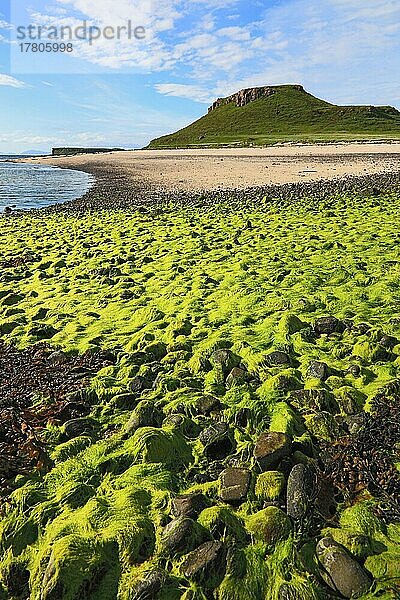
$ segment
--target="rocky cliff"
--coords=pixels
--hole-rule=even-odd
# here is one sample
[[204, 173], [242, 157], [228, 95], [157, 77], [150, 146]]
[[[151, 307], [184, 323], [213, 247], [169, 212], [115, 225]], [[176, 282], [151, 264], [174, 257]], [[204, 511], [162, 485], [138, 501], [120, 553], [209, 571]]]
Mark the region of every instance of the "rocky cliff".
[[[268, 97], [276, 93], [279, 88], [274, 86], [264, 86], [262, 87], [256, 87], [243, 89], [236, 93], [226, 98], [218, 98], [208, 110], [208, 114], [221, 106], [234, 102], [238, 108], [260, 99]], [[304, 91], [303, 86], [299, 85], [290, 86], [299, 91]]]

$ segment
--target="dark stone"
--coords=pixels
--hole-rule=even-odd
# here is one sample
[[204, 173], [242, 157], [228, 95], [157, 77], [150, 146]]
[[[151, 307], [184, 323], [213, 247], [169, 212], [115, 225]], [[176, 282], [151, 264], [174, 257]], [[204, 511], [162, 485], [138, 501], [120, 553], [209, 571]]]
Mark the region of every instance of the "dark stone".
[[362, 412], [354, 415], [349, 415], [345, 417], [345, 423], [347, 424], [347, 428], [350, 434], [353, 435], [357, 434], [364, 426], [366, 422], [366, 413]]
[[195, 403], [196, 407], [197, 413], [208, 416], [212, 412], [220, 407], [220, 403], [219, 399], [211, 395], [205, 395], [198, 398]]
[[219, 482], [220, 485], [219, 494], [220, 499], [225, 502], [234, 504], [243, 502], [246, 498], [250, 484], [250, 470], [241, 468], [229, 467], [220, 473]]
[[379, 342], [380, 345], [389, 350], [392, 350], [399, 342], [395, 337], [387, 335], [383, 335]]
[[176, 497], [172, 500], [172, 514], [176, 517], [188, 517], [194, 519], [209, 505], [206, 498], [202, 493], [197, 493], [195, 494], [190, 494], [180, 495]]
[[321, 565], [320, 574], [329, 587], [346, 598], [355, 598], [362, 595], [367, 592], [372, 583], [372, 579], [362, 566], [347, 552], [345, 548], [336, 542], [331, 538], [327, 537], [319, 541], [317, 545], [317, 557]]
[[132, 393], [139, 394], [144, 388], [144, 382], [142, 377], [138, 376], [135, 376], [129, 383], [129, 388]]
[[254, 450], [254, 457], [262, 470], [268, 470], [276, 466], [279, 461], [290, 453], [291, 445], [291, 440], [286, 434], [274, 432], [265, 432], [259, 437]]
[[72, 439], [84, 435], [92, 435], [94, 428], [94, 423], [93, 419], [87, 418], [79, 418], [77, 419], [72, 419], [64, 423], [63, 429], [64, 433], [68, 439]]
[[196, 524], [192, 519], [185, 517], [178, 517], [169, 523], [163, 530], [161, 536], [161, 543], [164, 550], [171, 555], [181, 553], [187, 552], [193, 549], [191, 545], [191, 541], [195, 536]]
[[213, 352], [210, 358], [210, 361], [213, 367], [217, 367], [221, 368], [224, 373], [228, 373], [233, 368], [237, 366], [240, 362], [240, 358], [234, 355], [232, 351], [228, 349], [218, 349]]
[[351, 365], [347, 370], [346, 373], [355, 377], [359, 377], [361, 373], [361, 368], [359, 365], [353, 364], [355, 365]]
[[288, 354], [284, 352], [280, 351], [275, 351], [265, 356], [265, 360], [268, 366], [271, 367], [290, 366], [290, 358]]
[[317, 335], [330, 335], [334, 333], [342, 333], [345, 327], [344, 323], [339, 320], [333, 316], [325, 316], [315, 320], [314, 325], [314, 330]]
[[238, 367], [234, 367], [230, 372], [226, 379], [226, 387], [229, 388], [233, 387], [237, 385], [241, 385], [245, 383], [248, 377], [248, 373], [245, 370]]
[[205, 448], [206, 455], [210, 459], [216, 460], [224, 458], [231, 452], [233, 445], [230, 435], [229, 425], [225, 422], [217, 422], [201, 432], [199, 439]]
[[39, 324], [34, 326], [30, 327], [29, 334], [34, 337], [41, 340], [46, 339], [50, 339], [59, 332], [52, 326], [48, 324]]
[[159, 570], [145, 573], [142, 580], [134, 585], [130, 592], [129, 592], [131, 600], [155, 600], [163, 585], [166, 579], [165, 573]]
[[309, 510], [316, 491], [315, 484], [316, 483], [314, 470], [310, 467], [303, 464], [297, 464], [292, 469], [288, 478], [287, 487], [287, 515], [296, 520], [300, 520], [305, 517]]
[[307, 377], [311, 378], [315, 378], [319, 379], [323, 381], [326, 380], [329, 374], [329, 369], [326, 363], [312, 360], [309, 364], [307, 372]]
[[226, 550], [224, 544], [219, 541], [211, 541], [203, 544], [198, 548], [186, 556], [181, 566], [181, 572], [184, 577], [195, 580], [203, 585], [207, 588], [211, 588], [216, 587], [218, 576], [222, 579], [226, 569]]
[[110, 403], [115, 409], [120, 410], [133, 410], [137, 402], [136, 394], [130, 393], [122, 393], [113, 397]]

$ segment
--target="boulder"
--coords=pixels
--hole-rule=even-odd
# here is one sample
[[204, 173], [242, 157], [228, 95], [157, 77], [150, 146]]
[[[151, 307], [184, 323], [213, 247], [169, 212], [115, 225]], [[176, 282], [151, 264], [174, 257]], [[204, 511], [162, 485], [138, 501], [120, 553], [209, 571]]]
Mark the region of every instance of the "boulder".
[[254, 451], [254, 457], [262, 470], [265, 471], [270, 469], [277, 465], [279, 461], [290, 453], [291, 447], [291, 440], [286, 434], [277, 432], [267, 432], [262, 434], [261, 434], [257, 441]]
[[130, 600], [154, 600], [161, 589], [166, 579], [165, 573], [159, 570], [145, 573], [140, 581], [133, 585], [129, 593]]
[[362, 566], [344, 548], [330, 537], [322, 538], [318, 543], [316, 551], [318, 560], [321, 566], [320, 572], [322, 577], [329, 587], [346, 598], [356, 598], [366, 593], [372, 584], [372, 578]]
[[288, 354], [284, 352], [280, 351], [275, 351], [265, 356], [265, 361], [269, 367], [285, 367], [290, 366], [290, 358]]
[[207, 507], [208, 503], [206, 498], [203, 494], [199, 493], [193, 494], [186, 494], [180, 495], [174, 498], [171, 505], [172, 510], [172, 514], [176, 517], [188, 517], [194, 519]]
[[318, 335], [330, 335], [334, 333], [342, 333], [345, 328], [345, 324], [333, 316], [324, 316], [315, 320], [314, 325], [314, 332]]
[[165, 526], [161, 535], [161, 547], [168, 555], [173, 555], [190, 552], [206, 539], [204, 530], [194, 521], [187, 517], [178, 517]]
[[329, 375], [329, 369], [327, 363], [312, 360], [309, 364], [307, 371], [307, 378], [314, 378], [319, 379], [323, 381], [326, 380]]
[[226, 379], [226, 387], [229, 388], [242, 385], [247, 381], [248, 377], [248, 373], [243, 369], [238, 367], [234, 367], [230, 372]]
[[185, 557], [181, 566], [181, 572], [184, 577], [191, 579], [203, 585], [207, 588], [211, 588], [216, 587], [216, 580], [223, 577], [226, 569], [226, 549], [223, 543], [219, 541], [209, 541], [200, 546]]
[[225, 458], [229, 454], [233, 447], [233, 445], [228, 424], [221, 421], [214, 424], [201, 432], [199, 439], [205, 449], [205, 453], [209, 459], [214, 460]]
[[289, 474], [287, 486], [287, 514], [295, 520], [300, 520], [305, 517], [309, 510], [316, 493], [315, 485], [316, 481], [314, 470], [309, 466], [302, 464], [296, 464]]
[[225, 502], [234, 504], [243, 502], [246, 498], [250, 484], [250, 470], [242, 468], [228, 467], [219, 475], [219, 498]]

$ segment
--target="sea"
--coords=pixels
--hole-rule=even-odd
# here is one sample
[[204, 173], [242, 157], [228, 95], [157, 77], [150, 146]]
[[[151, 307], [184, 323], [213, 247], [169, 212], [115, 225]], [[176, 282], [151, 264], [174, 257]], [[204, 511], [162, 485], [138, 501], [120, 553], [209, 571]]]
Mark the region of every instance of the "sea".
[[21, 156], [13, 155], [0, 155], [0, 213], [4, 212], [5, 207], [10, 207], [15, 210], [26, 210], [48, 206], [79, 198], [85, 194], [94, 185], [94, 177], [84, 172], [43, 165], [6, 162], [11, 159], [22, 158], [30, 158], [26, 155]]

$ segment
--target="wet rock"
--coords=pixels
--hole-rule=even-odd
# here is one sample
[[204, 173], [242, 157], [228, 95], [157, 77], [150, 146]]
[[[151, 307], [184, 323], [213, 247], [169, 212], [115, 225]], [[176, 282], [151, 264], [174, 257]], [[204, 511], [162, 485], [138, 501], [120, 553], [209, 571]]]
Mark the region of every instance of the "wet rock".
[[262, 434], [258, 439], [254, 451], [254, 457], [262, 470], [265, 471], [274, 467], [282, 458], [290, 453], [291, 445], [291, 440], [285, 433], [267, 432]]
[[161, 536], [161, 545], [164, 551], [171, 555], [185, 553], [190, 551], [197, 547], [200, 543], [204, 541], [204, 532], [199, 530], [203, 529], [194, 521], [187, 517], [178, 517], [169, 523], [163, 530]]
[[131, 600], [154, 600], [157, 596], [165, 582], [166, 576], [164, 572], [160, 570], [154, 570], [156, 571], [148, 572], [143, 574], [143, 579], [135, 584], [133, 586], [129, 593]]
[[59, 351], [55, 351], [50, 354], [47, 359], [48, 363], [54, 365], [58, 365], [62, 363], [65, 359], [65, 354], [60, 349]]
[[94, 432], [95, 423], [93, 419], [87, 418], [80, 418], [76, 419], [72, 419], [66, 422], [63, 427], [63, 431], [65, 435], [68, 439], [72, 439], [84, 435], [90, 435]]
[[180, 495], [174, 498], [171, 505], [172, 510], [172, 514], [176, 517], [188, 517], [194, 519], [208, 506], [208, 502], [205, 496], [200, 493], [195, 494], [186, 494]]
[[216, 587], [216, 581], [224, 575], [226, 568], [226, 549], [223, 543], [219, 541], [211, 541], [203, 544], [198, 548], [186, 556], [181, 566], [181, 572], [184, 577], [194, 580], [208, 588], [212, 588]]
[[4, 306], [12, 306], [21, 302], [24, 298], [25, 297], [19, 294], [18, 294], [11, 293], [7, 295], [1, 300], [1, 304]]
[[224, 458], [231, 452], [233, 445], [230, 435], [230, 430], [228, 424], [225, 422], [218, 422], [202, 431], [199, 437], [200, 442], [202, 443], [205, 449], [205, 452], [208, 458], [214, 460]]
[[287, 486], [287, 514], [295, 520], [300, 520], [306, 516], [310, 509], [310, 507], [316, 492], [315, 486], [316, 482], [314, 470], [310, 467], [302, 464], [296, 464], [289, 474]]
[[265, 356], [265, 361], [269, 367], [282, 367], [289, 366], [291, 361], [289, 356], [287, 353], [280, 351], [275, 351]]
[[239, 504], [245, 500], [249, 489], [250, 481], [250, 471], [246, 469], [232, 467], [228, 467], [220, 474], [219, 481], [219, 498], [226, 503]]
[[246, 526], [249, 532], [253, 535], [255, 539], [265, 542], [270, 545], [273, 545], [287, 538], [290, 534], [292, 527], [289, 519], [287, 516], [281, 509], [274, 506], [270, 506], [249, 516], [246, 521]]
[[345, 328], [345, 324], [333, 316], [325, 316], [315, 320], [314, 325], [314, 330], [317, 335], [330, 335], [334, 333], [342, 333]]
[[211, 395], [204, 395], [197, 399], [195, 404], [197, 413], [203, 415], [207, 416], [211, 413], [216, 410], [220, 407], [220, 403], [219, 399]]
[[226, 387], [229, 388], [242, 385], [246, 382], [248, 378], [248, 374], [245, 370], [238, 367], [234, 367], [230, 372], [226, 379]]
[[367, 592], [372, 583], [372, 579], [366, 571], [345, 549], [345, 548], [333, 540], [333, 538], [327, 537], [319, 541], [317, 547], [317, 557], [322, 567], [320, 571], [322, 577], [329, 587], [346, 598], [355, 598], [360, 596]]
[[255, 487], [255, 495], [259, 500], [268, 501], [275, 501], [280, 497], [284, 489], [285, 483], [285, 479], [283, 473], [276, 471], [266, 471], [258, 476]]
[[307, 371], [307, 378], [315, 378], [319, 379], [323, 381], [326, 380], [329, 375], [329, 369], [327, 363], [312, 360], [309, 364]]

